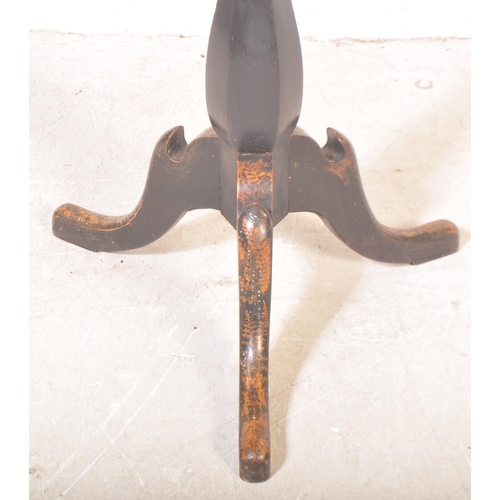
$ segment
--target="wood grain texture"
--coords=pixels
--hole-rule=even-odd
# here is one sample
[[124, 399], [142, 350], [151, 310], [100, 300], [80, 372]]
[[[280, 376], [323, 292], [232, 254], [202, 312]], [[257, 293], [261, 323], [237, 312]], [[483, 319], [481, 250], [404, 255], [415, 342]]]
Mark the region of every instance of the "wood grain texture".
[[240, 477], [249, 482], [261, 482], [270, 478], [270, 436], [268, 386], [269, 340], [269, 329], [271, 298], [272, 232], [272, 221], [267, 211], [258, 204], [252, 204], [240, 215], [238, 227], [238, 249], [240, 308], [240, 410], [239, 445]]
[[212, 129], [208, 129], [195, 139], [188, 145], [185, 140], [183, 127], [174, 127], [162, 136], [153, 151], [147, 181], [140, 201], [132, 212], [123, 216], [109, 216], [100, 214], [72, 204], [61, 205], [53, 214], [53, 233], [61, 239], [95, 252], [112, 252], [142, 247], [158, 239], [176, 224], [187, 211], [198, 208], [219, 209], [219, 140]]
[[247, 482], [261, 482], [270, 478], [270, 441], [268, 383], [269, 347], [269, 329], [271, 298], [272, 254], [272, 233], [273, 223], [271, 214], [273, 189], [273, 158], [271, 153], [255, 154], [239, 153], [237, 164], [238, 252], [240, 319], [240, 406], [239, 451], [240, 477]]
[[329, 228], [354, 251], [371, 259], [385, 262], [419, 264], [455, 252], [458, 247], [458, 230], [452, 222], [441, 220], [406, 230], [388, 228], [377, 221], [365, 197], [353, 148], [345, 136], [329, 128], [327, 144], [322, 148], [304, 132], [295, 128], [300, 112], [302, 97], [302, 62], [300, 46], [291, 0], [218, 0], [207, 54], [206, 91], [208, 114], [213, 127], [189, 144], [185, 141], [182, 127], [174, 127], [159, 140], [154, 151], [144, 192], [137, 206], [130, 214], [118, 217], [102, 215], [68, 203], [58, 208], [53, 215], [53, 232], [58, 237], [89, 250], [113, 252], [145, 246], [163, 235], [189, 210], [200, 208], [217, 208], [238, 232], [238, 245], [240, 328], [239, 461], [241, 479], [250, 482], [263, 482], [270, 477], [271, 456], [268, 383], [273, 227], [290, 212], [309, 211], [318, 214]]
[[330, 127], [327, 132], [327, 144], [322, 148], [302, 130], [297, 128], [291, 138], [290, 145], [290, 197], [289, 212], [307, 211], [317, 213], [334, 234], [357, 253], [373, 260], [392, 263], [421, 264], [458, 251], [458, 229], [452, 222], [445, 220], [434, 221], [417, 227], [403, 230], [390, 228], [378, 222], [371, 210], [365, 196], [353, 147], [345, 136]]

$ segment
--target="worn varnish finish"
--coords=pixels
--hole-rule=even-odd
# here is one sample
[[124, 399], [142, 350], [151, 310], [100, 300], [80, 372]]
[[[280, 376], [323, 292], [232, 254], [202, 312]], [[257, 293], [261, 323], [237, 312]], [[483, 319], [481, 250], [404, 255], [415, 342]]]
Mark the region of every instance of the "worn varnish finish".
[[240, 477], [249, 482], [262, 482], [270, 477], [270, 440], [268, 382], [269, 340], [269, 329], [271, 298], [272, 220], [266, 209], [256, 203], [243, 210], [238, 223], [238, 249], [240, 308], [240, 410], [239, 443]]
[[376, 261], [395, 263], [420, 264], [458, 251], [458, 230], [454, 224], [444, 219], [406, 230], [393, 229], [380, 224], [373, 215], [365, 197], [353, 148], [348, 140], [340, 133], [330, 128], [327, 132], [327, 144], [322, 148], [302, 130], [297, 128], [291, 138], [290, 145], [290, 212], [307, 211], [317, 213], [334, 234], [357, 253]]
[[299, 38], [290, 0], [218, 0], [208, 48], [206, 73], [207, 107], [212, 127], [187, 145], [182, 127], [174, 127], [160, 139], [153, 153], [148, 177], [142, 197], [134, 210], [126, 216], [106, 216], [69, 204], [63, 205], [54, 212], [53, 231], [59, 238], [92, 251], [119, 251], [145, 246], [162, 236], [189, 210], [200, 208], [217, 209], [237, 229], [238, 246], [240, 320], [240, 407], [239, 454], [241, 479], [251, 482], [260, 482], [269, 479], [271, 461], [268, 381], [273, 227], [290, 212], [310, 211], [318, 214], [329, 228], [354, 251], [373, 260], [396, 263], [419, 264], [456, 252], [458, 248], [458, 230], [452, 222], [440, 220], [405, 230], [390, 229], [376, 220], [365, 198], [353, 148], [344, 136], [330, 127], [327, 131], [327, 143], [322, 148], [302, 130], [296, 127], [302, 100], [302, 64]]
[[176, 224], [187, 211], [198, 208], [219, 208], [219, 141], [212, 129], [205, 131], [188, 146], [184, 138], [184, 129], [180, 126], [172, 129], [164, 134], [157, 143], [152, 156], [145, 188], [141, 198], [135, 209], [129, 215], [119, 216], [102, 215], [71, 204], [66, 204], [58, 208], [53, 214], [53, 231], [55, 235], [64, 240], [95, 252], [112, 252], [142, 247], [158, 239]]
[[271, 295], [272, 245], [273, 224], [271, 215], [273, 194], [273, 171], [272, 154], [239, 153], [237, 164], [238, 248], [240, 314], [240, 409], [239, 444], [240, 477], [249, 482], [262, 482], [270, 477], [270, 440], [268, 386], [269, 344], [269, 331]]

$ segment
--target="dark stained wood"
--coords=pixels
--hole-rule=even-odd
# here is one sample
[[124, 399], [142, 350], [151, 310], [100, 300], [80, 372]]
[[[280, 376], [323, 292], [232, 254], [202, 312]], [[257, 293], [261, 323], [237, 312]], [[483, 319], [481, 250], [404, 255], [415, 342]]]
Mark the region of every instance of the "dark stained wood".
[[240, 336], [239, 457], [241, 478], [249, 482], [261, 482], [269, 479], [271, 462], [268, 381], [273, 227], [290, 212], [310, 211], [319, 215], [330, 229], [353, 250], [368, 258], [384, 262], [419, 264], [453, 253], [458, 250], [458, 230], [452, 222], [441, 220], [406, 230], [391, 229], [379, 223], [371, 211], [364, 194], [353, 148], [344, 135], [328, 128], [326, 145], [322, 148], [299, 128], [295, 129], [302, 102], [302, 63], [299, 38], [290, 0], [218, 0], [208, 49], [206, 75], [207, 109], [213, 128], [204, 132], [189, 145], [185, 141], [182, 127], [173, 128], [160, 139], [153, 153], [148, 177], [142, 198], [131, 213], [122, 217], [101, 215], [70, 204], [57, 208], [53, 217], [53, 232], [58, 237], [88, 250], [113, 252], [145, 246], [163, 235], [189, 210], [200, 208], [219, 209], [224, 217], [237, 229], [238, 246], [240, 320]]
[[161, 137], [154, 150], [144, 191], [140, 200], [136, 207], [130, 214], [123, 216], [112, 216], [102, 215], [71, 204], [66, 204], [58, 208], [53, 214], [53, 232], [57, 237], [79, 246], [95, 252], [112, 252], [137, 248], [145, 246], [159, 238], [175, 225], [188, 210], [199, 208], [219, 209], [219, 140], [211, 128], [187, 145], [185, 141], [183, 127], [175, 127]]
[[220, 208], [222, 214], [236, 229], [236, 185], [235, 168], [237, 152], [257, 153], [272, 152], [274, 159], [273, 171], [275, 179], [272, 218], [275, 225], [288, 214], [288, 172], [287, 149], [288, 140], [298, 120], [301, 108], [303, 79], [300, 43], [291, 1], [287, 0], [218, 0], [212, 27], [207, 54], [206, 79], [206, 95], [208, 114], [214, 129], [222, 141], [220, 180], [221, 189]]
[[329, 128], [327, 144], [322, 148], [302, 130], [297, 127], [290, 141], [290, 212], [307, 211], [317, 213], [331, 230], [346, 244], [356, 252], [373, 260], [394, 263], [420, 264], [456, 252], [458, 248], [458, 229], [451, 221], [439, 220], [410, 229], [404, 230], [393, 229], [380, 224], [372, 213], [365, 197], [353, 148], [350, 143], [341, 133]]
[[206, 96], [208, 113], [213, 126], [220, 138], [236, 151], [258, 153], [272, 151], [278, 143], [288, 140], [299, 118], [302, 99], [302, 63], [300, 43], [292, 7], [291, 0], [218, 0], [214, 16], [207, 54], [206, 85]]

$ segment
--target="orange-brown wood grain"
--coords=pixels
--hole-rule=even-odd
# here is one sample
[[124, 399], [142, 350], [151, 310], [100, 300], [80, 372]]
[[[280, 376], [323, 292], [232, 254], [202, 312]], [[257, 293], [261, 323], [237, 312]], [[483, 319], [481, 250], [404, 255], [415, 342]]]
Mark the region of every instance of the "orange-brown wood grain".
[[262, 482], [270, 477], [270, 441], [268, 379], [270, 303], [271, 299], [272, 235], [272, 218], [266, 207], [272, 207], [272, 158], [270, 154], [262, 155], [245, 155], [244, 161], [238, 161], [238, 248], [240, 311], [240, 413], [239, 446], [240, 477], [249, 482]]
[[53, 232], [59, 238], [92, 251], [116, 252], [143, 247], [155, 241], [169, 230], [190, 210], [204, 208], [218, 210], [238, 232], [238, 253], [240, 308], [240, 405], [239, 454], [241, 479], [251, 482], [262, 482], [270, 477], [270, 438], [268, 381], [272, 259], [272, 228], [291, 212], [311, 212], [317, 214], [344, 243], [361, 255], [382, 262], [420, 264], [458, 251], [458, 229], [451, 221], [440, 220], [405, 230], [388, 228], [377, 221], [365, 197], [353, 146], [341, 133], [331, 128], [327, 129], [327, 143], [322, 148], [300, 128], [296, 128], [302, 101], [302, 56], [291, 0], [219, 0], [217, 4], [207, 55], [206, 89], [207, 107], [212, 126], [187, 145], [182, 127], [174, 127], [162, 136], [154, 149], [143, 194], [133, 212], [122, 216], [103, 215], [71, 204], [60, 206], [53, 214]]

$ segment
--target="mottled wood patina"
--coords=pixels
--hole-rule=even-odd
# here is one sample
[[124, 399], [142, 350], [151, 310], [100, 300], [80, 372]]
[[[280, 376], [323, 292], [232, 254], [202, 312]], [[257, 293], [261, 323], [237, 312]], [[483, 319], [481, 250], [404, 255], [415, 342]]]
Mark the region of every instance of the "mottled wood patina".
[[60, 238], [89, 250], [113, 252], [145, 246], [162, 236], [189, 210], [200, 208], [217, 209], [237, 229], [238, 249], [240, 320], [240, 338], [239, 457], [241, 478], [250, 482], [261, 482], [270, 478], [271, 458], [268, 369], [273, 227], [290, 212], [310, 211], [318, 214], [329, 228], [353, 250], [371, 259], [384, 262], [419, 264], [453, 253], [458, 250], [458, 230], [452, 222], [441, 220], [406, 230], [391, 229], [377, 222], [365, 198], [353, 148], [344, 136], [332, 129], [327, 129], [327, 144], [322, 148], [302, 130], [296, 128], [302, 101], [302, 63], [299, 37], [290, 0], [218, 0], [207, 53], [206, 86], [207, 107], [212, 126], [188, 145], [185, 140], [182, 126], [173, 128], [160, 139], [154, 151], [144, 192], [135, 209], [126, 216], [105, 216], [68, 203], [56, 210], [53, 217], [53, 233]]

